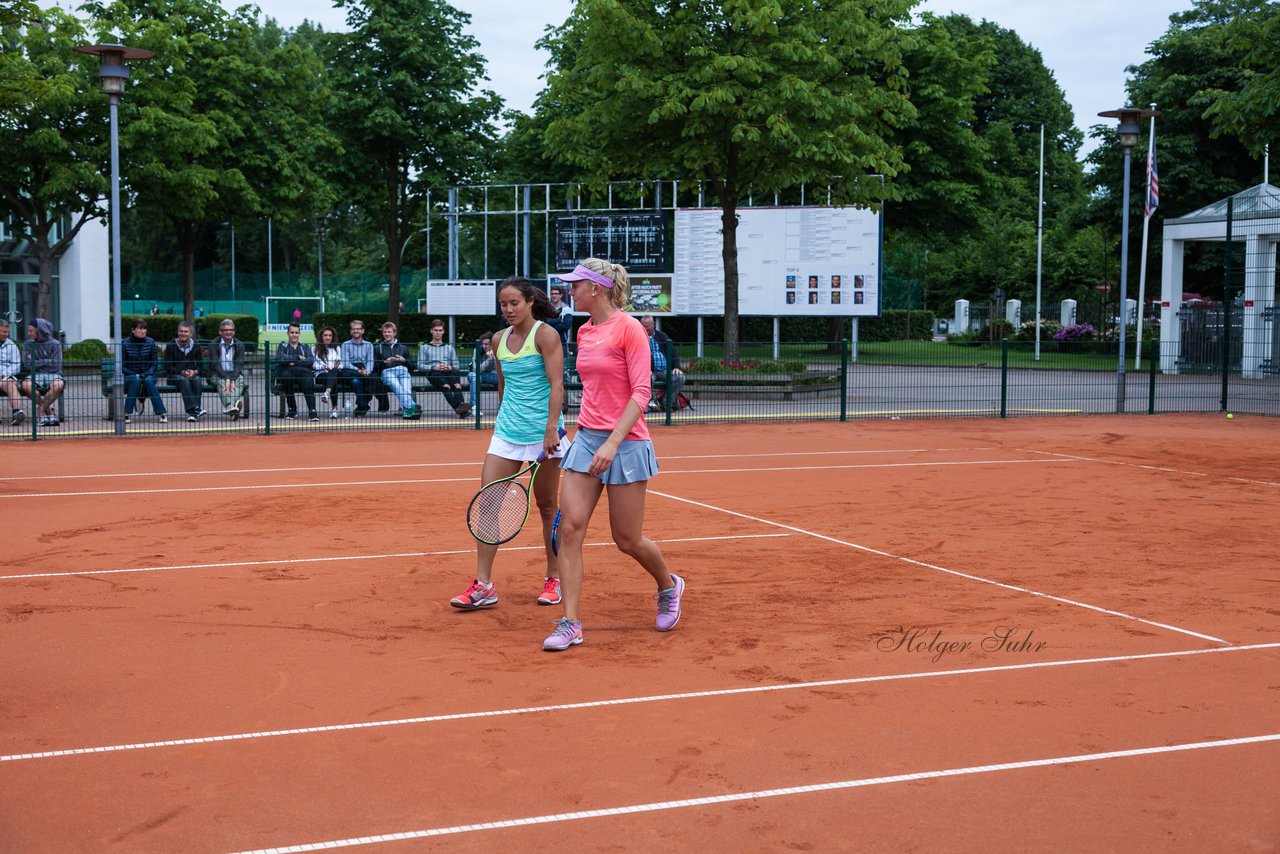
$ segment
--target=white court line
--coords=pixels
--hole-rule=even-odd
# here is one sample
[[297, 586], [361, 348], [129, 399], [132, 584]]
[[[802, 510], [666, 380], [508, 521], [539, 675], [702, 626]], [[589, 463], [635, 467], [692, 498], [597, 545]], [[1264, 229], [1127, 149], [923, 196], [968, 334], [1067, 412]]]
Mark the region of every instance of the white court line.
[[[279, 467], [240, 469], [196, 470], [151, 472], [127, 472], [32, 476], [6, 478], [0, 477], [0, 482], [7, 479], [18, 481], [57, 480], [111, 478], [130, 478], [172, 476], [186, 477], [207, 475], [329, 471], [344, 471], [413, 468], [470, 467], [479, 465], [478, 461], [437, 463], [405, 463], [329, 466]], [[910, 448], [906, 449], [848, 450], [761, 453], [749, 455], [756, 458], [773, 457], [856, 455], [900, 453], [930, 453], [985, 452], [998, 449], [985, 447], [981, 448], [944, 448], [932, 449]], [[741, 458], [742, 454], [707, 454], [703, 455], [664, 455], [663, 460]]]
[[[474, 548], [438, 551], [315, 557], [272, 560], [227, 562], [114, 569], [69, 571], [6, 575], [0, 576], [0, 580], [26, 580], [43, 578], [93, 576], [145, 572], [163, 572], [196, 569], [262, 566], [275, 566], [350, 561], [368, 561], [392, 558], [439, 556], [448, 556], [474, 553]], [[658, 543], [678, 543], [789, 537], [790, 533], [773, 534], [753, 534], [657, 539]], [[545, 546], [504, 547], [503, 552], [532, 551], [543, 551]], [[584, 543], [584, 547], [602, 547], [616, 545], [611, 541], [592, 543]]]
[[1256, 736], [1121, 750], [1001, 763], [789, 787], [571, 812], [352, 838], [324, 842], [281, 846], [240, 853], [245, 854], [290, 854], [489, 830], [562, 823], [576, 820], [709, 806], [787, 796], [1006, 771], [1097, 762], [1115, 759], [1265, 743], [1280, 741], [1280, 733]]
[[950, 569], [804, 529], [697, 501], [650, 489], [648, 493], [676, 501], [724, 513], [856, 549], [867, 553], [900, 561], [916, 566], [1038, 597], [1153, 626], [1222, 644], [1228, 645], [1229, 641], [1166, 624], [1144, 619], [1136, 616], [994, 580]]
[[382, 721], [371, 721], [170, 740], [67, 749], [0, 756], [0, 762], [8, 762], [247, 740], [309, 734], [340, 732], [498, 717], [518, 716], [660, 702], [846, 686], [873, 683], [997, 673], [1001, 672], [1197, 656], [1280, 648], [1280, 642], [1228, 647], [1018, 664], [837, 679], [634, 697], [530, 707], [433, 715]]
[[[112, 495], [139, 495], [283, 489], [293, 490], [304, 488], [453, 483], [465, 482], [476, 483], [475, 477], [460, 478], [406, 479], [370, 481], [309, 482], [250, 485], [164, 488], [160, 489], [112, 490], [41, 493], [0, 494], [0, 500], [61, 497], [88, 497]], [[697, 470], [663, 470], [662, 474], [745, 473], [775, 471], [826, 470], [981, 465], [1070, 463], [1075, 461], [1064, 459], [1035, 459], [1031, 460], [988, 460], [912, 463], [890, 463], [744, 468]]]
[[1195, 477], [1220, 478], [1226, 480], [1256, 485], [1273, 486], [1280, 486], [1280, 482], [1259, 480], [1225, 475], [1220, 475], [1166, 467], [1115, 460], [1102, 459], [1069, 454], [1028, 449], [1016, 449], [1020, 452], [1037, 454], [1077, 461], [1091, 462], [1142, 469], [1164, 473], [1172, 473]]

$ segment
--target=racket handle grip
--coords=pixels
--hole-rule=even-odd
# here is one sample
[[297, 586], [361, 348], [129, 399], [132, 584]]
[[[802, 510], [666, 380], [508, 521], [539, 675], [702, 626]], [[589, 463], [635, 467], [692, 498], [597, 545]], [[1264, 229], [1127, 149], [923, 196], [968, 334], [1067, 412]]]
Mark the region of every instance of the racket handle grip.
[[[567, 431], [561, 426], [558, 430], [558, 436], [561, 440], [567, 435]], [[546, 453], [544, 449], [544, 452], [538, 456], [536, 461], [540, 463], [546, 460]]]

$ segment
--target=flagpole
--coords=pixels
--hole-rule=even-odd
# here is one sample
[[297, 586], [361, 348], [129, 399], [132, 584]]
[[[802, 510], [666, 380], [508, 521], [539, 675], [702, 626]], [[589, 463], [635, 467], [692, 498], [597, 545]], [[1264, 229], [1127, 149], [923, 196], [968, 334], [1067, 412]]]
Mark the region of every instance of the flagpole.
[[1043, 215], [1044, 175], [1044, 156], [1045, 134], [1043, 123], [1040, 129], [1040, 159], [1039, 192], [1037, 227], [1037, 262], [1036, 285], [1035, 344], [1034, 360], [1039, 362], [1041, 353], [1041, 320]]
[[[1145, 315], [1145, 293], [1149, 223], [1154, 211], [1150, 203], [1154, 168], [1155, 144], [1155, 115], [1150, 118], [1149, 145], [1147, 169], [1146, 195], [1144, 199], [1144, 217], [1141, 243], [1138, 309], [1137, 316], [1134, 370], [1140, 370], [1141, 362], [1143, 323]], [[1123, 326], [1126, 322], [1126, 306], [1120, 306], [1120, 322]], [[1152, 103], [1149, 108], [1154, 112], [1157, 104]]]

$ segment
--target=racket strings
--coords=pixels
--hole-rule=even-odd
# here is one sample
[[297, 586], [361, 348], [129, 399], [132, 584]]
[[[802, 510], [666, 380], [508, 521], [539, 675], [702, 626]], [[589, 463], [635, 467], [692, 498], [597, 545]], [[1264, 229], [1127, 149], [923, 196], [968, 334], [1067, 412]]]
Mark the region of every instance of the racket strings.
[[470, 508], [468, 522], [473, 534], [483, 542], [498, 543], [511, 539], [518, 533], [524, 522], [528, 511], [528, 497], [523, 485], [513, 481], [500, 481], [487, 486], [478, 493]]

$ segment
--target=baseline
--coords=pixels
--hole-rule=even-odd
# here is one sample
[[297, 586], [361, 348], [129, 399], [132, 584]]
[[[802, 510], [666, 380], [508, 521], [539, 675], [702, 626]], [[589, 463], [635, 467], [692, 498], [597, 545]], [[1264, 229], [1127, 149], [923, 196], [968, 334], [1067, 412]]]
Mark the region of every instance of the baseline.
[[[475, 483], [476, 477], [457, 478], [410, 479], [305, 483], [292, 483], [169, 488], [160, 489], [112, 490], [66, 492], [0, 494], [0, 500], [64, 497], [91, 497], [115, 495], [142, 495], [257, 490], [367, 486], [455, 483]], [[662, 474], [712, 474], [781, 471], [824, 470], [949, 466], [1070, 463], [1075, 461], [1069, 460], [1036, 459], [1032, 460], [989, 460], [904, 463], [877, 463], [834, 465], [743, 468], [720, 469], [664, 470]]]
[[912, 565], [1046, 599], [1137, 622], [1221, 644], [1229, 644], [1229, 641], [1205, 634], [1090, 604], [950, 569], [812, 531], [702, 502], [651, 489], [648, 493], [675, 501], [724, 513], [852, 548], [867, 553], [903, 562]]
[[1041, 662], [1026, 662], [1018, 664], [845, 678], [798, 683], [786, 683], [559, 704], [530, 707], [431, 715], [399, 719], [250, 732], [212, 736], [76, 748], [18, 754], [0, 755], [0, 763], [204, 744], [208, 744], [298, 735], [339, 732], [495, 717], [517, 716], [659, 702], [845, 686], [884, 682], [951, 677], [1050, 668], [1139, 661], [1275, 649], [1280, 649], [1280, 642], [1260, 644]]
[[312, 851], [498, 829], [564, 822], [585, 819], [732, 803], [795, 795], [961, 776], [1103, 761], [1107, 760], [1266, 743], [1280, 741], [1280, 732], [1257, 736], [1127, 749], [904, 774], [736, 793], [530, 817], [475, 824], [454, 826], [261, 849], [239, 854], [299, 854]]
[[[26, 580], [55, 577], [93, 576], [145, 572], [164, 572], [180, 570], [233, 567], [273, 566], [395, 558], [447, 556], [475, 553], [473, 548], [435, 551], [298, 558], [273, 560], [226, 562], [97, 570], [66, 571], [9, 575], [0, 575], [0, 580]], [[676, 543], [778, 538], [793, 536], [789, 533], [773, 534], [750, 534], [658, 539], [654, 541], [661, 543]], [[544, 551], [545, 545], [504, 547], [503, 552]], [[584, 543], [584, 547], [602, 547], [616, 545], [611, 541]]]

